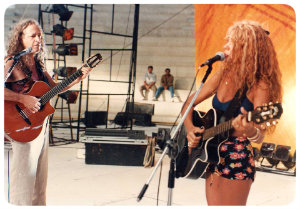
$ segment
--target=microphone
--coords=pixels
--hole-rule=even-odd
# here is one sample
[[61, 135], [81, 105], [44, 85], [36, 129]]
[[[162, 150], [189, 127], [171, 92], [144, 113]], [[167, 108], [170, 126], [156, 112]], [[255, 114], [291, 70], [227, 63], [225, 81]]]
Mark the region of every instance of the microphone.
[[202, 63], [200, 67], [202, 67], [206, 65], [208, 65], [208, 66], [213, 64], [215, 62], [221, 60], [219, 61], [223, 61], [225, 58], [225, 54], [222, 52], [217, 52], [215, 56], [209, 59], [205, 62], [203, 64]]
[[8, 59], [7, 61], [12, 59], [16, 60], [23, 56], [32, 52], [32, 47], [30, 47], [16, 54]]

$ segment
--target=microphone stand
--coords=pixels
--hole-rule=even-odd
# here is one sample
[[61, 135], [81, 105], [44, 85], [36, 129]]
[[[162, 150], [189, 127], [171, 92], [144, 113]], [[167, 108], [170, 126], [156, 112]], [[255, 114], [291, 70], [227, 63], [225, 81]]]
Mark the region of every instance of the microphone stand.
[[147, 181], [144, 185], [137, 198], [138, 203], [141, 199], [142, 199], [146, 191], [158, 168], [166, 154], [169, 153], [170, 159], [171, 157], [170, 165], [168, 181], [168, 189], [169, 187], [167, 205], [170, 206], [172, 205], [172, 198], [173, 190], [175, 183], [175, 166], [177, 153], [178, 151], [177, 142], [174, 141], [174, 139], [177, 135], [179, 130], [183, 124], [189, 112], [193, 105], [203, 86], [208, 77], [212, 70], [212, 65], [211, 63], [208, 67], [200, 85], [200, 86], [191, 101], [184, 114], [176, 128], [172, 133], [170, 139], [166, 141], [166, 145], [164, 150], [161, 156], [151, 174]]
[[13, 56], [9, 58], [6, 62], [7, 62], [12, 59], [14, 60], [12, 64], [8, 70], [7, 74], [5, 76], [4, 81], [5, 83], [10, 76], [13, 70], [13, 69], [18, 62], [21, 57], [22, 56]]

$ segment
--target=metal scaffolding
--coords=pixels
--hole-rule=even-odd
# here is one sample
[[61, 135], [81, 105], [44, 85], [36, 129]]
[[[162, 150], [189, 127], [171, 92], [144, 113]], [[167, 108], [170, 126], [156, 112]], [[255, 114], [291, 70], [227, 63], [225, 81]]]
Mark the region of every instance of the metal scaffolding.
[[[134, 16], [134, 22], [132, 35], [116, 33], [114, 33], [115, 13], [115, 5], [112, 5], [111, 26], [111, 32], [94, 30], [93, 27], [93, 19], [95, 8], [93, 4], [87, 5], [88, 4], [82, 5], [67, 4], [66, 7], [70, 8], [74, 7], [83, 9], [83, 32], [82, 36], [75, 36], [73, 37], [82, 39], [82, 42], [76, 44], [82, 46], [82, 57], [81, 59], [84, 63], [86, 52], [90, 57], [93, 51], [101, 52], [106, 51], [110, 51], [110, 67], [109, 72], [110, 75], [108, 80], [101, 80], [93, 79], [88, 75], [87, 82], [87, 86], [84, 90], [82, 82], [80, 82], [79, 95], [78, 109], [77, 128], [77, 133], [76, 140], [79, 141], [79, 134], [81, 130], [86, 128], [80, 125], [81, 120], [82, 98], [83, 95], [86, 95], [86, 104], [85, 111], [88, 111], [89, 107], [89, 96], [94, 95], [106, 95], [107, 97], [106, 113], [107, 113], [106, 119], [108, 120], [109, 107], [110, 101], [110, 96], [122, 95], [126, 95], [126, 108], [125, 112], [128, 118], [129, 109], [132, 112], [134, 112], [134, 95], [136, 75], [137, 47], [138, 34], [139, 12], [139, 5], [135, 5]], [[128, 81], [111, 80], [112, 69], [114, 52], [118, 52], [119, 51], [131, 51], [129, 75]], [[130, 49], [124, 47], [116, 49], [117, 48], [93, 48], [93, 38], [96, 36], [102, 36], [100, 35], [112, 36], [124, 38], [124, 37], [132, 39], [132, 44]], [[128, 89], [127, 94], [118, 93], [112, 94], [107, 94], [99, 92], [95, 93], [90, 93], [89, 88], [92, 82], [100, 82], [119, 83], [128, 83]], [[43, 8], [46, 5], [39, 5], [39, 22], [44, 29], [43, 13], [52, 13], [48, 10]], [[63, 58], [56, 59], [59, 65], [61, 61], [65, 67], [66, 63], [66, 56], [63, 56]], [[61, 24], [67, 26], [67, 21], [61, 21]], [[130, 120], [130, 126], [125, 128], [132, 128], [132, 120]], [[45, 32], [45, 35], [53, 35], [49, 32]], [[86, 40], [90, 41], [86, 47]], [[53, 45], [53, 43], [49, 43], [46, 45]], [[106, 128], [108, 128], [107, 125], [107, 120], [106, 123]], [[63, 40], [61, 44], [65, 43]], [[48, 60], [54, 60], [53, 58]], [[130, 108], [128, 104], [130, 104]]]

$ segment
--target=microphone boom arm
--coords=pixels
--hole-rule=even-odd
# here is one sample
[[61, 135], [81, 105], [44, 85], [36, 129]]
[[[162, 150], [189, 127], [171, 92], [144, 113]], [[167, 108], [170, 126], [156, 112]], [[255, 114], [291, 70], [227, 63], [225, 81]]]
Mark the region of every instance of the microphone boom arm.
[[10, 67], [6, 75], [5, 74], [4, 83], [5, 83], [9, 77], [10, 77], [13, 70], [16, 64], [18, 63], [19, 59], [14, 59], [14, 61], [12, 65]]
[[31, 53], [32, 49], [32, 47], [29, 48], [7, 59], [6, 63], [10, 60], [12, 60], [13, 58], [14, 61], [10, 67], [6, 75], [5, 74], [4, 83], [5, 83], [10, 76], [13, 70], [13, 69], [18, 62], [20, 58], [24, 55], [29, 54], [27, 53]]

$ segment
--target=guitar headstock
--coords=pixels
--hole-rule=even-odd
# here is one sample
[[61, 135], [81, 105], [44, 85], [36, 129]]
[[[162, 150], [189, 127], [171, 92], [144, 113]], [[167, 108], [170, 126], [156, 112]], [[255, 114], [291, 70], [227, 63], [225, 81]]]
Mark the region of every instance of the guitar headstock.
[[87, 64], [90, 68], [94, 68], [95, 67], [102, 61], [102, 57], [100, 53], [96, 53], [98, 54], [93, 55], [88, 58], [86, 62], [87, 62]]
[[267, 127], [268, 126], [275, 125], [277, 124], [277, 120], [280, 119], [281, 115], [282, 115], [283, 111], [281, 104], [276, 102], [276, 103], [273, 104], [271, 101], [268, 105], [266, 104], [265, 104], [262, 106], [258, 106], [251, 114], [250, 120], [248, 121], [253, 121], [254, 123], [259, 124], [265, 123]]

